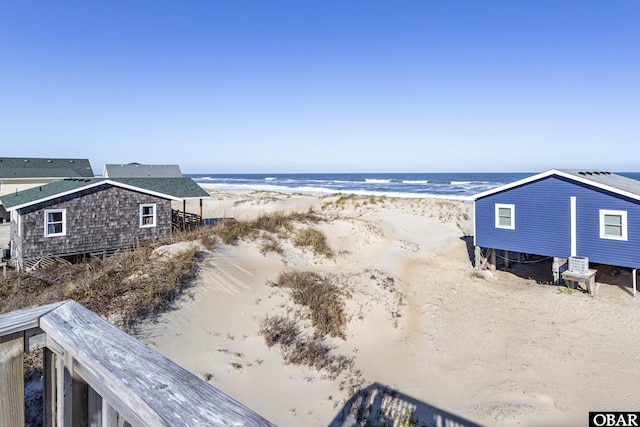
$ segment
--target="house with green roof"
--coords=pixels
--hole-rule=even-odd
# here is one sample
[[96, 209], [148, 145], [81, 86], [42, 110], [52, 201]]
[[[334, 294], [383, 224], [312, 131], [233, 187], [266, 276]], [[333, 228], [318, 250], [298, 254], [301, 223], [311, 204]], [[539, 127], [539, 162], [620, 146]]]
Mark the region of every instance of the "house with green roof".
[[[10, 251], [11, 261], [17, 269], [32, 268], [44, 260], [59, 258], [70, 260], [98, 255], [109, 255], [118, 250], [151, 243], [170, 237], [174, 229], [181, 227], [187, 215], [200, 218], [201, 216], [186, 213], [186, 201], [190, 199], [200, 199], [200, 207], [204, 198], [209, 197], [208, 193], [191, 179], [182, 178], [69, 178], [3, 196], [3, 203], [11, 218], [10, 231]], [[183, 211], [172, 208], [177, 201], [182, 203]]]
[[0, 157], [0, 223], [9, 220], [9, 215], [4, 206], [2, 200], [6, 195], [31, 188], [42, 186], [51, 182], [67, 178], [91, 178], [95, 176], [88, 159], [62, 158], [24, 158]]

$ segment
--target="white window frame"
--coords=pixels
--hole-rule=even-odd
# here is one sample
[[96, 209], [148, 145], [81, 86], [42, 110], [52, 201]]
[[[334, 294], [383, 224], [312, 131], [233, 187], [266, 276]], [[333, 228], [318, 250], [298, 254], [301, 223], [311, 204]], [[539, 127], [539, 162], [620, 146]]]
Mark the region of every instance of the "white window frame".
[[[45, 237], [51, 237], [62, 236], [66, 235], [66, 209], [51, 209], [44, 211], [44, 233]], [[49, 233], [49, 225], [53, 223], [59, 223], [57, 222], [49, 222], [48, 220], [49, 214], [53, 213], [62, 213], [62, 218], [61, 223], [62, 227], [62, 231], [57, 233]]]
[[[495, 203], [495, 228], [515, 230], [515, 204], [505, 204]], [[511, 224], [509, 225], [500, 225], [500, 217], [499, 213], [500, 209], [505, 209], [505, 208], [510, 210], [510, 214]]]
[[3, 183], [0, 179], [0, 193], [2, 193]]
[[21, 219], [21, 214], [20, 216], [17, 210], [12, 210], [10, 214], [10, 220], [11, 222], [16, 224], [17, 226], [18, 232], [18, 236], [22, 236]]
[[[156, 203], [152, 203], [150, 204], [140, 204], [140, 228], [147, 228], [156, 226], [157, 218], [156, 214], [157, 212]], [[144, 214], [144, 208], [152, 208], [152, 215]], [[151, 218], [151, 223], [145, 223], [145, 218]]]
[[[602, 209], [599, 211], [600, 221], [600, 238], [605, 239], [617, 240], [624, 241], [628, 241], [627, 211], [615, 210], [608, 210]], [[606, 215], [613, 216], [619, 216], [621, 219], [621, 236], [606, 234], [605, 219]]]

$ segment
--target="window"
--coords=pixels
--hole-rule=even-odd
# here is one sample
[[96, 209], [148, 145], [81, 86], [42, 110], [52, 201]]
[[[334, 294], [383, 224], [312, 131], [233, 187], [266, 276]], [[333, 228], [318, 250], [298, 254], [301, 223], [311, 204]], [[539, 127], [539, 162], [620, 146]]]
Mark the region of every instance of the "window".
[[515, 229], [515, 205], [511, 204], [495, 204], [495, 224], [496, 228], [509, 229]]
[[627, 211], [600, 210], [600, 238], [618, 240], [627, 240]]
[[140, 228], [149, 227], [155, 227], [156, 223], [156, 204], [144, 204], [140, 206]]
[[56, 236], [61, 236], [66, 234], [66, 210], [62, 209], [56, 210], [45, 210], [45, 236], [49, 237]]

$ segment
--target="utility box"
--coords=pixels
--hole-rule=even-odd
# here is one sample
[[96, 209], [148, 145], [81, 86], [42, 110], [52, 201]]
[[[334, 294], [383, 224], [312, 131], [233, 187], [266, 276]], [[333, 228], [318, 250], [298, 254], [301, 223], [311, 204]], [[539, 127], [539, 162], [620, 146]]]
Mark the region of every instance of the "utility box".
[[576, 256], [572, 256], [574, 257], [569, 257], [568, 262], [568, 271], [579, 273], [587, 273], [589, 268], [589, 259], [586, 257]]

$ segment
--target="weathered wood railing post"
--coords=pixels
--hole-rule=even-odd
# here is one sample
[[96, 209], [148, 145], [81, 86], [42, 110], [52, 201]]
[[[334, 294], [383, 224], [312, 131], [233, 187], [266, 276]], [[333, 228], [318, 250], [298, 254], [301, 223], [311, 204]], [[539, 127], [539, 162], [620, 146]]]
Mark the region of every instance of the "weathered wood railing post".
[[16, 332], [14, 333], [0, 337], [0, 426], [24, 426], [24, 369], [23, 365], [24, 343], [24, 332]]
[[44, 427], [52, 427], [57, 425], [61, 425], [61, 420], [58, 419], [58, 401], [57, 388], [56, 384], [58, 380], [57, 378], [59, 369], [58, 364], [59, 364], [57, 355], [47, 348], [45, 348], [43, 354], [43, 367], [44, 417]]
[[88, 426], [88, 384], [79, 376], [75, 372], [75, 361], [68, 351], [64, 351], [64, 407], [63, 411], [64, 415], [64, 425], [77, 427]]

